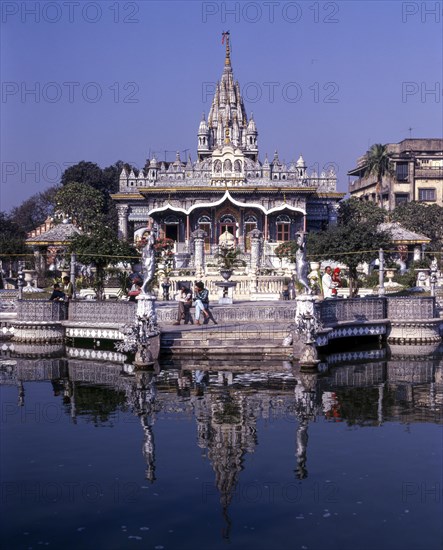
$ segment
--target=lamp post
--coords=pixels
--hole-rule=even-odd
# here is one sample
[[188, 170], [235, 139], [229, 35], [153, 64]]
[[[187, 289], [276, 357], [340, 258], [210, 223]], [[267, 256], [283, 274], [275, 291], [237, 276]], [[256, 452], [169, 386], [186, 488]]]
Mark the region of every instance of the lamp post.
[[381, 296], [385, 294], [384, 281], [384, 252], [382, 248], [380, 248], [379, 251], [379, 289], [378, 293], [380, 297]]
[[18, 298], [20, 301], [23, 297], [24, 276], [23, 273], [23, 266], [22, 262], [19, 263], [18, 274], [17, 284], [18, 288]]
[[431, 292], [431, 297], [435, 297], [436, 293], [437, 273], [438, 269], [437, 262], [433, 261], [431, 264], [430, 282]]
[[76, 298], [75, 278], [76, 258], [76, 257], [75, 253], [71, 253], [70, 270], [70, 281], [72, 285], [72, 291], [73, 289], [72, 298]]

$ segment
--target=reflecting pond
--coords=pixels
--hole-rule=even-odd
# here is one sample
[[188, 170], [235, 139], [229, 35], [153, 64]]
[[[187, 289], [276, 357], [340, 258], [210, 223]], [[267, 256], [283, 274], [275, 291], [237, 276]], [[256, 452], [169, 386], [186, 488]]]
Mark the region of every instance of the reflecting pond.
[[289, 362], [219, 361], [166, 361], [151, 372], [134, 372], [129, 365], [80, 359], [0, 357], [2, 538], [4, 548], [59, 548], [246, 549], [354, 550], [359, 549], [441, 549], [442, 537], [442, 452], [443, 360], [441, 354], [413, 348], [334, 355], [315, 373], [303, 372]]

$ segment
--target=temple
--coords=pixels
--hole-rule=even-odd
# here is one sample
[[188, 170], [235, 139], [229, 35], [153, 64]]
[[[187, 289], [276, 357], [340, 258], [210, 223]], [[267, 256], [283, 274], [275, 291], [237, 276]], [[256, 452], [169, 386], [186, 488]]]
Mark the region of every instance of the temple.
[[225, 59], [223, 73], [217, 86], [208, 117], [203, 116], [198, 129], [197, 158], [182, 160], [178, 152], [174, 162], [162, 162], [155, 158], [148, 159], [145, 168], [139, 172], [123, 170], [120, 177], [119, 192], [111, 197], [116, 201], [119, 217], [119, 233], [121, 238], [131, 238], [137, 230], [155, 223], [159, 231], [159, 236], [174, 239], [177, 253], [188, 255], [192, 266], [192, 233], [198, 229], [204, 230], [204, 253], [209, 256], [216, 250], [223, 234], [247, 255], [251, 248], [250, 231], [259, 230], [264, 245], [295, 239], [298, 232], [323, 229], [336, 221], [337, 202], [345, 195], [336, 191], [337, 178], [333, 170], [309, 173], [303, 156], [288, 164], [280, 160], [277, 150], [270, 161], [267, 156], [262, 162], [259, 158], [257, 123], [252, 115], [248, 118], [238, 82], [234, 80], [231, 58], [229, 33], [223, 33], [225, 46]]

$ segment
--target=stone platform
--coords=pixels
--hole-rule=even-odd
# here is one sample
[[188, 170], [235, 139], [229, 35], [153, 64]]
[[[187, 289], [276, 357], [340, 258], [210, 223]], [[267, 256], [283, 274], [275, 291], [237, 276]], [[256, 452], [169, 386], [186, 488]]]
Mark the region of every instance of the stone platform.
[[[283, 341], [290, 332], [295, 318], [295, 301], [265, 302], [259, 304], [243, 301], [232, 304], [211, 304], [210, 309], [218, 324], [214, 325], [210, 319], [207, 324], [197, 325], [184, 325], [183, 320], [179, 326], [173, 325], [177, 318], [177, 305], [173, 302], [160, 303], [157, 312], [161, 333], [161, 355], [198, 357], [202, 358], [226, 356], [233, 354], [237, 356], [254, 356], [258, 360], [266, 358], [288, 358], [292, 356], [293, 350], [292, 346], [287, 347], [283, 346]], [[194, 317], [194, 308], [190, 313]]]
[[[297, 357], [298, 336], [294, 348], [284, 346], [283, 341], [293, 330], [295, 322], [296, 301], [279, 301], [267, 302], [238, 301], [231, 305], [211, 304], [211, 311], [218, 324], [174, 326], [179, 306], [176, 302], [156, 302], [157, 316], [161, 334], [161, 352], [173, 356], [185, 356], [215, 357], [235, 355], [255, 355], [259, 357], [289, 357], [292, 353]], [[366, 337], [382, 339], [394, 343], [440, 343], [443, 329], [443, 320], [432, 297], [373, 297], [319, 301], [316, 306], [321, 323], [317, 336], [317, 345], [325, 348], [333, 340]], [[23, 300], [17, 302], [16, 317], [2, 323], [1, 330], [4, 337], [12, 337], [13, 341], [25, 343], [56, 341], [64, 341], [66, 337], [76, 340], [83, 338], [97, 340], [123, 340], [125, 325], [133, 324], [136, 316], [136, 304], [131, 302], [93, 301], [71, 301], [68, 309], [64, 303], [56, 304], [41, 300]], [[47, 324], [55, 329], [54, 335], [47, 333]], [[193, 308], [190, 315], [196, 315]]]
[[287, 358], [291, 356], [293, 352], [292, 346], [287, 347], [283, 346], [283, 341], [290, 331], [289, 323], [263, 322], [225, 322], [219, 321], [219, 325], [214, 325], [210, 322], [206, 325], [182, 325], [178, 326], [162, 325], [161, 330], [161, 355], [184, 355], [192, 357], [207, 357], [236, 355], [253, 356], [257, 359], [274, 357]]

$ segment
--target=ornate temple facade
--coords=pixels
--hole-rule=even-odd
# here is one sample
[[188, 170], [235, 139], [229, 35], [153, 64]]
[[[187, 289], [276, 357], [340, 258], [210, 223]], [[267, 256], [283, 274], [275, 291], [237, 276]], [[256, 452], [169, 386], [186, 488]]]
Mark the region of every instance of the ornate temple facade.
[[252, 115], [248, 119], [238, 83], [234, 78], [231, 62], [229, 35], [227, 35], [224, 70], [216, 89], [208, 117], [203, 116], [198, 129], [197, 160], [182, 160], [178, 153], [174, 162], [162, 162], [155, 158], [149, 159], [144, 170], [127, 172], [124, 168], [121, 174], [119, 192], [113, 195], [119, 214], [119, 231], [121, 238], [131, 238], [136, 231], [155, 223], [159, 231], [159, 236], [173, 239], [176, 243], [176, 251], [192, 254], [192, 233], [199, 228], [205, 232], [205, 252], [210, 255], [219, 244], [221, 235], [229, 233], [234, 244], [248, 254], [251, 247], [250, 231], [260, 230], [264, 244], [295, 240], [297, 232], [321, 229], [336, 221], [337, 202], [345, 195], [336, 191], [336, 176], [334, 172], [308, 173], [307, 166], [301, 155], [297, 161], [286, 164], [280, 160], [277, 151], [271, 160], [260, 161], [259, 157], [257, 125]]

